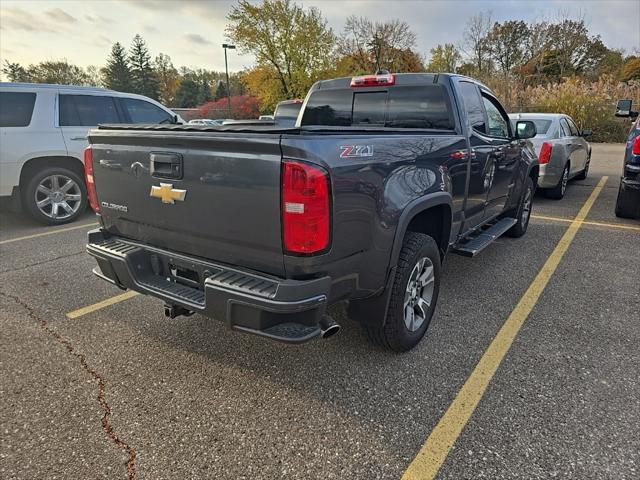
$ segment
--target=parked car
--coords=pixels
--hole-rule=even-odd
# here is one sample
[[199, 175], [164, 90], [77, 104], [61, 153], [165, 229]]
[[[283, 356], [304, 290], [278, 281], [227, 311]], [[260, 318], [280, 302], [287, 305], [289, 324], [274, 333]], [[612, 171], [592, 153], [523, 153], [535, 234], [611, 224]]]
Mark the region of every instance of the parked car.
[[620, 183], [615, 209], [616, 216], [623, 218], [640, 218], [640, 118], [637, 111], [632, 110], [632, 100], [620, 100], [616, 110], [616, 116], [630, 118], [635, 120], [630, 130], [626, 145], [623, 163], [623, 172]]
[[188, 122], [189, 125], [202, 125], [219, 126], [223, 124], [224, 120], [204, 119], [193, 119]]
[[276, 125], [283, 126], [294, 126], [296, 122], [303, 103], [303, 99], [295, 99], [293, 100], [287, 100], [279, 102], [276, 107], [273, 117]]
[[584, 137], [592, 136], [592, 131], [588, 129], [580, 130], [570, 116], [562, 114], [536, 113], [517, 113], [508, 115], [513, 122], [520, 120], [529, 120], [535, 122], [537, 134], [531, 141], [539, 158], [540, 166], [540, 174], [538, 184], [548, 198], [559, 199], [564, 197], [568, 182], [571, 178], [582, 179], [587, 179], [591, 156], [591, 147]]
[[441, 263], [448, 251], [473, 257], [504, 233], [517, 238], [527, 231], [538, 174], [538, 160], [527, 139], [536, 135], [534, 122], [518, 121], [513, 129], [504, 108], [486, 86], [464, 76], [440, 74], [385, 74], [316, 82], [305, 99], [299, 128], [231, 126], [217, 131], [192, 132], [180, 127], [102, 126], [91, 131], [85, 158], [91, 205], [100, 215], [101, 227], [89, 233], [87, 251], [98, 260], [97, 276], [119, 287], [132, 289], [164, 300], [167, 317], [197, 312], [222, 320], [232, 329], [294, 344], [332, 335], [340, 328], [326, 312], [327, 305], [349, 299], [349, 315], [361, 323], [372, 341], [399, 352], [414, 347], [425, 334], [435, 309], [442, 274]]
[[175, 123], [182, 120], [171, 111], [160, 104], [144, 96], [122, 93], [100, 88], [40, 84], [0, 83], [0, 197], [10, 197], [15, 208], [18, 204], [37, 221], [47, 224], [61, 224], [73, 221], [86, 209], [87, 195], [84, 179], [83, 152], [88, 144], [87, 135], [89, 129], [101, 123]]

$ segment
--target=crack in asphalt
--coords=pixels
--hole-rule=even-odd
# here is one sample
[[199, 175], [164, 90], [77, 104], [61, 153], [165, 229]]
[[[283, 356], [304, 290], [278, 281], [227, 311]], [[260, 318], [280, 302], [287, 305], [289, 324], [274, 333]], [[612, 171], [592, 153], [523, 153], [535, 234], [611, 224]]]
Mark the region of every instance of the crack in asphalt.
[[82, 251], [75, 253], [64, 255], [59, 256], [54, 258], [43, 260], [42, 261], [16, 268], [0, 271], [0, 276], [8, 273], [12, 273], [36, 266], [38, 266], [58, 260], [72, 257], [81, 255], [86, 253], [84, 249]]
[[101, 420], [103, 429], [114, 444], [126, 451], [129, 456], [127, 464], [127, 474], [129, 480], [135, 480], [137, 476], [135, 460], [136, 460], [136, 450], [120, 438], [109, 421], [112, 411], [111, 407], [106, 399], [106, 390], [105, 381], [101, 374], [89, 365], [84, 354], [78, 352], [70, 341], [54, 330], [49, 326], [49, 322], [38, 315], [33, 308], [16, 296], [5, 292], [0, 291], [0, 295], [12, 300], [26, 311], [29, 317], [36, 321], [43, 330], [66, 348], [68, 352], [77, 358], [84, 369], [97, 381], [99, 389], [98, 398], [99, 403], [104, 413]]

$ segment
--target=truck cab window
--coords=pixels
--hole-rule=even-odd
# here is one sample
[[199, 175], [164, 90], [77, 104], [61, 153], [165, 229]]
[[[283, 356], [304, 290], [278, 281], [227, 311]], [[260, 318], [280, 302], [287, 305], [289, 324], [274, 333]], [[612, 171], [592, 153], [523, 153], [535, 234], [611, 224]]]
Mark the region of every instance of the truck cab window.
[[475, 84], [468, 82], [460, 82], [460, 91], [462, 95], [465, 109], [471, 126], [474, 130], [484, 134], [488, 134], [486, 127], [485, 114], [480, 95]]
[[385, 121], [386, 103], [387, 92], [360, 92], [354, 94], [353, 105], [353, 112], [352, 125], [373, 125], [384, 126]]
[[487, 113], [488, 123], [488, 132], [489, 136], [509, 138], [508, 118], [504, 114], [497, 106], [492, 99], [484, 96], [482, 98]]

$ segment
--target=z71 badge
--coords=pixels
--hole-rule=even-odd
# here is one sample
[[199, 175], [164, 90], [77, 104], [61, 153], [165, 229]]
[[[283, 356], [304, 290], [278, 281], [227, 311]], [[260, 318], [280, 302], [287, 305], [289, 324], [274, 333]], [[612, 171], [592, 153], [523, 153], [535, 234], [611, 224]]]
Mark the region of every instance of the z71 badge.
[[341, 151], [340, 156], [342, 158], [350, 158], [369, 157], [373, 157], [373, 145], [344, 145], [340, 147]]

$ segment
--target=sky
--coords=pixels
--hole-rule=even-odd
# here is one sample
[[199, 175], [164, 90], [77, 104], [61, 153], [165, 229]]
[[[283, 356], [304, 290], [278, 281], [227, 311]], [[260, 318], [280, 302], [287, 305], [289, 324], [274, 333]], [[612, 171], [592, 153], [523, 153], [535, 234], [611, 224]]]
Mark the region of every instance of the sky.
[[[18, 62], [25, 65], [46, 60], [66, 59], [70, 62], [85, 67], [89, 65], [103, 66], [113, 43], [119, 41], [128, 48], [135, 33], [141, 34], [146, 41], [153, 57], [161, 52], [169, 55], [175, 65], [224, 71], [224, 54], [221, 45], [226, 41], [224, 33], [227, 15], [234, 0], [0, 0], [0, 61]], [[297, 0], [306, 7], [314, 6], [320, 9], [336, 33], [341, 32], [347, 16], [354, 14], [381, 21], [396, 18], [406, 21], [417, 35], [417, 50], [427, 58], [431, 48], [440, 43], [461, 44], [466, 19], [479, 12], [492, 11], [494, 21], [552, 19], [562, 11], [576, 18], [584, 17], [591, 33], [600, 35], [609, 48], [622, 48], [628, 53], [640, 49], [640, 0], [354, 0]], [[252, 56], [229, 51], [229, 71], [236, 71], [253, 64]]]

